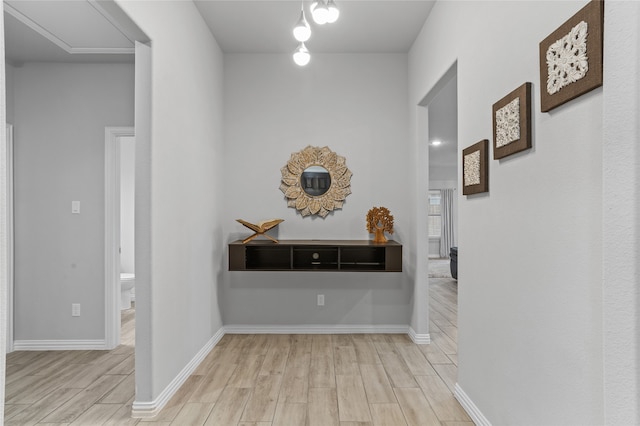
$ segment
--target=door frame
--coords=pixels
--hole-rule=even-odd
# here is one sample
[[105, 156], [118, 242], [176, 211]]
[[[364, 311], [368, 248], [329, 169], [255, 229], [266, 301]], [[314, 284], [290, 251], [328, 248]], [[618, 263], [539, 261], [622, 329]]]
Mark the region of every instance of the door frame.
[[430, 280], [428, 276], [429, 254], [428, 221], [423, 219], [428, 209], [429, 173], [429, 105], [446, 84], [452, 79], [457, 77], [457, 60], [456, 60], [415, 107], [416, 119], [417, 143], [416, 149], [418, 169], [416, 173], [415, 218], [416, 236], [416, 266], [414, 300], [414, 313], [412, 317], [412, 327], [418, 335], [412, 337], [414, 343], [427, 344], [431, 342], [429, 327], [430, 310], [429, 305], [429, 286]]
[[119, 141], [121, 137], [135, 137], [135, 128], [131, 127], [105, 127], [105, 280], [105, 343], [106, 349], [112, 349], [120, 345], [120, 329], [121, 325], [119, 283], [120, 276], [120, 146]]

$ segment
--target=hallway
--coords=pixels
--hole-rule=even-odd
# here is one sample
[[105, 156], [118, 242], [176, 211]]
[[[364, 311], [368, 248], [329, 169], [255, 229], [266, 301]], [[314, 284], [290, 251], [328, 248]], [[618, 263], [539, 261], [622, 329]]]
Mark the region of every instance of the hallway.
[[430, 323], [431, 345], [414, 345], [406, 335], [380, 334], [297, 335], [227, 335], [223, 338], [160, 413], [153, 419], [131, 419], [130, 415], [134, 394], [134, 357], [135, 309], [123, 312], [122, 345], [112, 351], [14, 352], [8, 356], [7, 394], [5, 425], [61, 424], [82, 425], [212, 425], [221, 426], [332, 425], [341, 426], [354, 425], [474, 425], [453, 396], [457, 370], [457, 282], [449, 278], [431, 278]]
[[457, 372], [457, 282], [450, 278], [431, 278], [430, 322], [431, 345], [414, 345], [406, 335], [349, 334], [341, 335], [226, 335], [158, 416], [140, 424], [264, 426], [289, 425], [347, 426], [404, 425], [474, 425], [453, 395]]

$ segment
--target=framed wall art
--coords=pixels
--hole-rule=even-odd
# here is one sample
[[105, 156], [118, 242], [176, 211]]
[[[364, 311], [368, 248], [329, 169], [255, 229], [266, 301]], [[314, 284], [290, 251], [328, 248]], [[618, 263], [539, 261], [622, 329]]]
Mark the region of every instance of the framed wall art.
[[488, 140], [486, 139], [464, 149], [462, 154], [463, 186], [463, 195], [470, 195], [479, 193], [488, 192]]
[[541, 112], [547, 112], [569, 101], [602, 85], [603, 79], [603, 27], [604, 5], [603, 0], [593, 0], [584, 7], [540, 43], [540, 76]]
[[531, 148], [532, 144], [531, 129], [531, 83], [527, 82], [504, 97], [493, 105], [493, 155], [494, 159], [499, 159], [524, 150]]

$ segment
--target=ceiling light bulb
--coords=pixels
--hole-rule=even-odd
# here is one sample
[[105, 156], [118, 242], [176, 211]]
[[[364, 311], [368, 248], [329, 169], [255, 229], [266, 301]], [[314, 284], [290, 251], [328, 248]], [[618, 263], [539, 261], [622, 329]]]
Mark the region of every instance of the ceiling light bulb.
[[296, 40], [302, 42], [309, 40], [311, 33], [310, 27], [305, 17], [303, 9], [301, 12], [300, 18], [293, 30], [293, 33]]
[[438, 146], [442, 144], [443, 143], [439, 140], [435, 140], [431, 142], [431, 145], [434, 146]]
[[303, 42], [301, 42], [294, 52], [293, 57], [293, 59], [296, 64], [300, 66], [304, 66], [308, 64], [310, 60], [310, 56], [309, 52]]
[[317, 6], [313, 9], [312, 14], [314, 20], [317, 24], [322, 25], [328, 22], [329, 17], [330, 13], [328, 9], [323, 0], [319, 0]]
[[340, 12], [334, 0], [328, 0], [327, 5], [327, 7], [329, 11], [329, 13], [327, 21], [328, 23], [332, 23], [336, 22], [339, 16]]

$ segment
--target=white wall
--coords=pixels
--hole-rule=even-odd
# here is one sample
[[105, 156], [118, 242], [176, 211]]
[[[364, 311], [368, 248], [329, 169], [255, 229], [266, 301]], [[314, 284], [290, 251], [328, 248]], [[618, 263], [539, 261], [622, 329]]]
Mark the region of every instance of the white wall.
[[410, 54], [409, 64], [411, 105], [417, 105], [457, 59], [459, 115], [458, 119], [459, 151], [480, 140], [492, 137], [491, 105], [525, 81], [533, 82], [533, 150], [499, 161], [490, 160], [490, 193], [469, 197], [459, 196], [459, 363], [458, 382], [461, 389], [492, 424], [603, 424], [602, 278], [602, 89], [596, 90], [549, 113], [539, 113], [538, 43], [587, 2], [479, 2], [437, 2]]
[[458, 168], [455, 166], [443, 166], [436, 164], [429, 164], [429, 170], [430, 182], [429, 187], [435, 189], [439, 189], [431, 182], [447, 182], [456, 181], [457, 185], [457, 176]]
[[[156, 399], [223, 326], [219, 313], [218, 285], [224, 264], [221, 211], [224, 201], [222, 195], [223, 179], [223, 81], [222, 52], [192, 2], [138, 1], [118, 1], [119, 5], [151, 39], [152, 72], [151, 117], [151, 158], [139, 160], [149, 162], [151, 172], [150, 217], [138, 219], [151, 224], [150, 259], [150, 282], [136, 283], [137, 306], [144, 295], [151, 299], [141, 303], [146, 306], [144, 324], [150, 334], [144, 338], [149, 374], [136, 375], [136, 404], [153, 403]], [[146, 199], [150, 194], [139, 194]]]
[[640, 315], [640, 270], [638, 266], [640, 255], [640, 240], [637, 235], [640, 222], [640, 176], [638, 172], [640, 164], [640, 150], [637, 143], [640, 138], [640, 37], [640, 2], [609, 1], [605, 3], [605, 59], [604, 92], [603, 183], [603, 255], [604, 355], [605, 423], [611, 425], [640, 424]]
[[[240, 218], [253, 222], [275, 217], [284, 219], [273, 235], [282, 239], [372, 239], [366, 230], [365, 219], [368, 210], [375, 206], [388, 207], [395, 219], [393, 239], [404, 243], [412, 231], [410, 224], [411, 193], [407, 189], [411, 167], [407, 115], [407, 56], [402, 54], [315, 54], [306, 68], [295, 66], [290, 55], [270, 54], [227, 54], [225, 58], [225, 163], [226, 189], [224, 215], [225, 238], [227, 242], [248, 236], [248, 230], [234, 220]], [[413, 290], [410, 275], [410, 247], [404, 247], [404, 273], [362, 273], [226, 272], [221, 306], [225, 325], [408, 325], [412, 308], [410, 302]], [[334, 211], [325, 218], [301, 216], [295, 209], [287, 207], [287, 202], [279, 188], [282, 168], [292, 154], [310, 145], [328, 147], [346, 159], [346, 164], [352, 172], [352, 194], [347, 197], [343, 209]], [[316, 307], [317, 293], [325, 294], [326, 306]]]
[[[104, 340], [104, 130], [105, 126], [133, 124], [133, 64], [27, 64], [13, 70], [15, 159], [15, 341], [34, 340]], [[80, 303], [82, 317], [71, 317], [71, 303]], [[74, 199], [81, 202], [81, 215], [71, 214], [71, 203]]]

